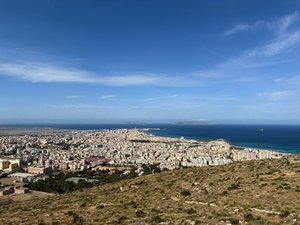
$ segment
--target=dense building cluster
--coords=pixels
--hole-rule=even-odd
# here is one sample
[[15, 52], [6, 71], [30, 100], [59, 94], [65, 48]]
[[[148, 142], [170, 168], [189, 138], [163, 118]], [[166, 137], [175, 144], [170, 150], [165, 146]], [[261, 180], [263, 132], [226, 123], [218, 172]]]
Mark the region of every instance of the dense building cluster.
[[280, 157], [282, 154], [268, 150], [260, 150], [245, 148], [235, 148], [223, 140], [209, 141], [205, 141], [187, 140], [183, 138], [173, 138], [153, 136], [144, 130], [132, 129], [118, 129], [120, 130], [86, 131], [54, 132], [49, 134], [43, 135], [6, 136], [0, 138], [0, 170], [7, 172], [13, 172], [21, 169], [31, 174], [42, 174], [53, 171], [62, 170], [70, 170], [72, 171], [96, 168], [101, 169], [101, 165], [105, 164], [130, 165], [155, 164], [162, 168], [166, 168], [171, 169], [183, 166], [194, 166], [221, 165], [235, 161], [249, 160]]

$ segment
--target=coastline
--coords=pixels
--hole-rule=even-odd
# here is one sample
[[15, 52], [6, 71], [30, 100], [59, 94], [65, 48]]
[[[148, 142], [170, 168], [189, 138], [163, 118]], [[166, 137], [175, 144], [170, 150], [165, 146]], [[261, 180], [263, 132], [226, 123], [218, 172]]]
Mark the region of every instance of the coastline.
[[[173, 135], [168, 134], [161, 132], [150, 132], [153, 131], [163, 131], [166, 129], [160, 129], [156, 130], [152, 129], [150, 129], [146, 132], [148, 133], [156, 136], [174, 138], [179, 138], [183, 137], [183, 138], [188, 140], [205, 141], [214, 141], [220, 139], [222, 139], [230, 144], [231, 146], [239, 148], [248, 149], [266, 150], [270, 150], [276, 152], [286, 154], [298, 154], [300, 153], [300, 149], [294, 149], [274, 146], [272, 147], [262, 147], [262, 145], [267, 145], [264, 143], [265, 144], [253, 143], [234, 143], [231, 141], [225, 138], [208, 139], [208, 138], [197, 138], [189, 136]], [[271, 144], [266, 144], [269, 145], [273, 145]]]
[[47, 169], [56, 170], [77, 170], [83, 168], [90, 168], [92, 164], [87, 163], [86, 159], [100, 158], [105, 160], [109, 165], [158, 165], [160, 169], [173, 169], [183, 167], [194, 167], [223, 165], [234, 162], [252, 160], [281, 158], [285, 154], [269, 150], [262, 150], [243, 148], [235, 148], [223, 139], [218, 139], [211, 141], [201, 141], [192, 139], [163, 137], [156, 135], [145, 133], [150, 129], [143, 130], [135, 128], [136, 129], [86, 130], [70, 130], [67, 132], [53, 132], [49, 134], [15, 136], [11, 136], [0, 138], [0, 143], [3, 147], [2, 151], [13, 159], [12, 155], [18, 156], [18, 162], [34, 164], [33, 170]]
[[[3, 129], [18, 130], [19, 134], [17, 135], [24, 135], [28, 132], [20, 132], [20, 129], [28, 131], [33, 130], [35, 131], [30, 134], [36, 134], [50, 132], [60, 132], [73, 130], [82, 131], [93, 130], [97, 131], [102, 130], [131, 129], [135, 128], [147, 133], [162, 137], [178, 138], [183, 137], [190, 140], [212, 140], [223, 139], [234, 146], [246, 148], [252, 148], [262, 150], [271, 150], [282, 153], [296, 154], [300, 152], [300, 126], [292, 125], [291, 126], [287, 125], [235, 125], [185, 125], [163, 124], [84, 124], [15, 124], [11, 125], [7, 124], [5, 125], [0, 125], [0, 136], [4, 136], [3, 133]], [[265, 127], [265, 132], [258, 132], [259, 127]], [[8, 135], [12, 134], [10, 131]]]
[[151, 130], [158, 131], [163, 129], [157, 128], [143, 128], [139, 130], [147, 134], [150, 134], [159, 137], [172, 138], [176, 139], [183, 138], [186, 140], [193, 141], [206, 142], [222, 140], [229, 143], [230, 144], [232, 148], [244, 150], [249, 149], [253, 150], [266, 151], [271, 151], [286, 155], [296, 154], [300, 154], [298, 153], [290, 153], [283, 150], [281, 151], [277, 149], [262, 148], [258, 148], [253, 146], [249, 146], [235, 145], [231, 143], [225, 139], [196, 139], [188, 137], [179, 136], [175, 136], [159, 134], [156, 133], [156, 134], [151, 133]]

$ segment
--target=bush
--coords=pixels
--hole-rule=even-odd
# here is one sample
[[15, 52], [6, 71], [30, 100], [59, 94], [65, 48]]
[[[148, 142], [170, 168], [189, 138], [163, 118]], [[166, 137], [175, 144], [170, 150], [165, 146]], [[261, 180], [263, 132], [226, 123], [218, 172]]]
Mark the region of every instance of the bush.
[[158, 215], [157, 215], [152, 218], [153, 222], [158, 223], [163, 222], [162, 218]]
[[83, 220], [82, 217], [79, 216], [79, 215], [72, 211], [68, 211], [66, 214], [66, 215], [71, 216], [73, 220], [73, 224], [75, 224], [79, 225], [83, 224]]
[[228, 188], [228, 190], [235, 190], [240, 188], [240, 183], [235, 183], [231, 184]]
[[126, 220], [128, 218], [126, 216], [122, 216], [118, 218], [118, 222], [122, 222]]
[[249, 222], [254, 220], [254, 216], [249, 212], [245, 214], [244, 213], [244, 218], [246, 222]]
[[82, 217], [78, 216], [80, 215], [74, 214], [73, 216], [73, 220], [74, 224], [81, 225], [83, 224], [83, 220]]
[[144, 217], [145, 215], [145, 213], [143, 211], [139, 210], [137, 211], [136, 212], [136, 217]]
[[234, 218], [232, 218], [231, 220], [230, 218], [230, 223], [233, 225], [239, 225], [240, 224], [238, 219]]
[[130, 204], [133, 208], [137, 208], [137, 203], [135, 201], [131, 201]]
[[186, 210], [186, 213], [189, 214], [195, 214], [196, 212], [196, 210], [192, 208], [190, 208]]
[[228, 193], [226, 190], [222, 192], [222, 195], [227, 195]]
[[267, 223], [263, 220], [256, 220], [255, 225], [266, 225]]
[[97, 209], [101, 209], [105, 207], [103, 204], [99, 204], [101, 205], [97, 205], [96, 208]]
[[285, 217], [289, 216], [290, 212], [286, 210], [284, 211], [282, 211], [279, 216], [281, 217]]
[[183, 196], [190, 196], [191, 194], [190, 190], [185, 189], [183, 190], [179, 193]]

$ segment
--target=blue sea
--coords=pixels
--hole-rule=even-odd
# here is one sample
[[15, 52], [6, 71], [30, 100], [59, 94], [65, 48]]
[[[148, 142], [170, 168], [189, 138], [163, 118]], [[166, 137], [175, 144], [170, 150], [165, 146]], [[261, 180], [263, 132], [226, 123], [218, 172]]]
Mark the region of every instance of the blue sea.
[[233, 145], [247, 147], [262, 149], [271, 149], [275, 151], [290, 153], [300, 153], [300, 125], [182, 125], [160, 124], [50, 124], [42, 124], [36, 125], [4, 125], [0, 127], [43, 127], [63, 129], [94, 130], [128, 128], [159, 128], [159, 130], [151, 130], [148, 132], [155, 135], [171, 137], [183, 137], [187, 139], [206, 140], [224, 139]]

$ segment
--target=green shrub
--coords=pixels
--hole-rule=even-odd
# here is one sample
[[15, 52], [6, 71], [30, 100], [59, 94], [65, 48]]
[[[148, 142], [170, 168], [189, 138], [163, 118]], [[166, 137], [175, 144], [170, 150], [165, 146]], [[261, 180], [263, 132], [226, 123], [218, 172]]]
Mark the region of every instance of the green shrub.
[[74, 224], [81, 225], [83, 224], [83, 220], [81, 216], [80, 216], [74, 212], [73, 211], [69, 211], [65, 214], [72, 217], [73, 223]]
[[279, 216], [281, 217], [285, 217], [289, 216], [290, 212], [286, 210], [285, 210], [281, 212]]
[[103, 204], [99, 204], [101, 205], [97, 205], [96, 208], [97, 209], [101, 209], [105, 207]]
[[130, 204], [133, 208], [137, 208], [137, 203], [135, 201], [131, 201]]
[[122, 216], [118, 218], [118, 222], [122, 222], [126, 220], [128, 218], [126, 216]]
[[255, 223], [255, 225], [266, 225], [267, 223], [263, 220], [256, 220]]
[[222, 192], [222, 195], [227, 195], [228, 193], [226, 190]]
[[191, 194], [190, 190], [185, 189], [183, 190], [179, 193], [183, 196], [190, 196]]
[[162, 218], [158, 215], [155, 215], [152, 219], [153, 222], [158, 223], [163, 222]]
[[187, 214], [195, 214], [196, 212], [196, 210], [192, 208], [188, 208], [190, 209], [185, 210]]
[[240, 224], [238, 219], [234, 218], [230, 219], [230, 221], [231, 225], [239, 225]]
[[235, 190], [240, 188], [240, 183], [238, 182], [236, 183], [231, 184], [228, 188], [228, 190]]
[[144, 217], [145, 215], [145, 213], [143, 211], [139, 210], [137, 211], [136, 212], [136, 217]]
[[246, 222], [249, 222], [254, 220], [255, 219], [253, 215], [251, 214], [253, 213], [248, 212], [244, 214], [244, 218]]

